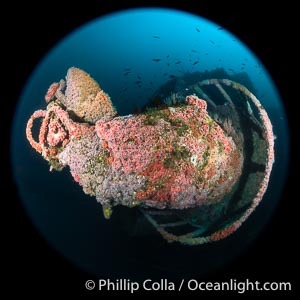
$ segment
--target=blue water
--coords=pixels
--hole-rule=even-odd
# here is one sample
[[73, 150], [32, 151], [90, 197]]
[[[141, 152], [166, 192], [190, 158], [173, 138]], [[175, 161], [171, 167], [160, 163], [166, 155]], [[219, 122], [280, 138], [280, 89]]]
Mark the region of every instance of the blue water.
[[[12, 166], [21, 201], [19, 205], [24, 205], [32, 222], [49, 243], [53, 247], [66, 258], [84, 269], [97, 274], [119, 274], [130, 266], [140, 277], [145, 273], [134, 264], [144, 265], [144, 272], [158, 265], [158, 270], [171, 271], [189, 268], [189, 263], [179, 263], [180, 267], [174, 265], [174, 260], [170, 260], [170, 249], [180, 256], [202, 254], [206, 261], [199, 259], [202, 267], [201, 272], [205, 273], [226, 264], [241, 253], [242, 249], [252, 242], [264, 225], [270, 220], [279, 200], [287, 170], [289, 147], [289, 136], [284, 109], [278, 92], [269, 74], [257, 57], [236, 37], [220, 26], [197, 16], [175, 10], [159, 9], [135, 9], [112, 14], [95, 20], [83, 26], [66, 37], [49, 52], [35, 69], [25, 86], [15, 114], [14, 127], [12, 131]], [[30, 146], [25, 137], [26, 121], [35, 110], [45, 108], [44, 95], [51, 83], [65, 77], [68, 68], [74, 66], [80, 68], [91, 74], [109, 96], [121, 114], [128, 114], [147, 103], [158, 88], [169, 80], [171, 75], [180, 77], [183, 73], [224, 68], [228, 74], [246, 72], [254, 85], [255, 93], [266, 109], [274, 126], [274, 131], [277, 137], [275, 145], [276, 160], [267, 193], [261, 205], [247, 223], [232, 237], [225, 241], [196, 250], [163, 244], [159, 250], [144, 237], [132, 238], [124, 227], [135, 221], [122, 220], [121, 213], [109, 221], [103, 220], [100, 207], [94, 199], [85, 195], [71, 177], [68, 171], [49, 173], [47, 164]], [[208, 253], [215, 256], [220, 250], [231, 249], [233, 243], [245, 245], [234, 251], [225, 251], [224, 259], [220, 262], [210, 259]], [[146, 263], [142, 252], [147, 253], [147, 246], [157, 256]], [[162, 245], [161, 237], [156, 237], [155, 243]], [[118, 251], [120, 244], [123, 249], [122, 254]]]

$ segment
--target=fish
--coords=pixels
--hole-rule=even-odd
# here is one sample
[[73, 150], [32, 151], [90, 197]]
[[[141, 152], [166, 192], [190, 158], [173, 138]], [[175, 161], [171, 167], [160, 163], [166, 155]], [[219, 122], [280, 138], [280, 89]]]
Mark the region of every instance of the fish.
[[193, 66], [199, 63], [199, 61], [195, 61], [193, 64]]
[[167, 58], [169, 58], [170, 57], [169, 53], [166, 57]]
[[219, 62], [223, 61], [221, 60], [223, 59], [218, 59]]
[[155, 36], [157, 35], [153, 36], [153, 38], [158, 39], [160, 39], [160, 36]]
[[161, 61], [161, 59], [159, 58], [153, 58], [152, 61], [157, 62]]
[[168, 77], [173, 79], [177, 77], [174, 75], [168, 75], [170, 76]]
[[241, 63], [241, 65], [245, 66], [245, 63]]
[[125, 68], [122, 70], [126, 71], [130, 71], [132, 69], [130, 68]]
[[235, 71], [231, 68], [228, 69], [228, 70], [233, 72]]
[[141, 82], [142, 81], [138, 80], [134, 82], [137, 84], [140, 84]]
[[123, 76], [127, 76], [129, 74], [133, 72], [129, 71], [126, 71], [128, 72], [125, 72]]
[[201, 31], [197, 28], [195, 28], [197, 32], [199, 32]]
[[211, 40], [210, 41], [209, 39], [210, 43], [215, 44], [215, 42]]
[[205, 53], [205, 55], [208, 55], [208, 53]]
[[221, 27], [218, 27], [217, 31], [218, 30], [223, 30], [225, 28]]
[[170, 65], [170, 63], [167, 63], [168, 68]]
[[199, 51], [192, 49], [191, 52], [197, 53]]
[[181, 62], [182, 61], [179, 61], [175, 62], [175, 64], [180, 64]]
[[141, 113], [142, 109], [138, 106], [136, 105], [132, 106], [134, 107], [133, 112], [134, 110], [134, 114], [138, 114]]
[[141, 79], [141, 76], [138, 75], [137, 78], [140, 79]]
[[252, 115], [253, 113], [253, 111], [251, 107], [249, 102], [247, 101], [246, 100], [247, 109], [249, 114]]

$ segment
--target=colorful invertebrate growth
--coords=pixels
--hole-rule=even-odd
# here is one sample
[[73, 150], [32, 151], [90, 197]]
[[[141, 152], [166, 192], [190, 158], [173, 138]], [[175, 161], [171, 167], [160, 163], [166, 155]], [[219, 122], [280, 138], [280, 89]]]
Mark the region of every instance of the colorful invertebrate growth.
[[[105, 218], [111, 217], [113, 206], [139, 207], [151, 224], [169, 241], [178, 241], [184, 244], [200, 244], [221, 239], [235, 231], [250, 214], [261, 200], [266, 190], [274, 158], [272, 126], [266, 112], [256, 97], [243, 86], [235, 82], [224, 79], [205, 80], [188, 88], [190, 95], [175, 94], [164, 100], [164, 104], [134, 115], [118, 116], [109, 97], [87, 73], [77, 68], [69, 68], [66, 79], [51, 85], [45, 97], [48, 106], [46, 110], [38, 110], [29, 119], [26, 131], [27, 137], [32, 147], [50, 163], [50, 169], [59, 170], [68, 166], [73, 177], [88, 195], [94, 196], [102, 206]], [[223, 104], [218, 104], [203, 90], [207, 87], [217, 89], [219, 96], [224, 99]], [[33, 137], [31, 130], [36, 118], [43, 118], [37, 142]], [[239, 97], [242, 105], [246, 108], [242, 115], [233, 102], [233, 97]], [[245, 163], [261, 166], [246, 175], [243, 169]], [[247, 111], [247, 122], [253, 124], [252, 129], [244, 132], [245, 122], [241, 120]], [[224, 221], [224, 211], [230, 209], [234, 213]], [[246, 150], [246, 138], [253, 146], [251, 151]]]

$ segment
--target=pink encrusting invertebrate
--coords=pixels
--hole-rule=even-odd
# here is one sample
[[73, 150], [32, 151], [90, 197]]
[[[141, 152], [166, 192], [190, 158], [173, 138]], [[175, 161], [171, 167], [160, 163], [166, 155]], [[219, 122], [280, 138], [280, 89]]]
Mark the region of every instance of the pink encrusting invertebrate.
[[[51, 85], [46, 95], [47, 109], [36, 111], [29, 119], [26, 131], [27, 137], [32, 147], [48, 161], [51, 169], [59, 170], [68, 165], [75, 181], [79, 183], [86, 194], [94, 196], [102, 206], [105, 217], [110, 218], [113, 206], [122, 205], [131, 207], [138, 206], [146, 217], [168, 241], [178, 241], [185, 244], [200, 244], [221, 239], [235, 231], [254, 209], [262, 198], [267, 187], [274, 158], [272, 126], [266, 113], [257, 99], [243, 86], [229, 80], [208, 80], [198, 83], [197, 93], [186, 96], [184, 102], [179, 105], [155, 107], [142, 113], [119, 117], [109, 97], [87, 73], [77, 68], [69, 68], [66, 79]], [[220, 229], [205, 235], [205, 228], [200, 229], [192, 219], [199, 210], [208, 211], [214, 220], [218, 218], [219, 211], [227, 205], [224, 199], [235, 191], [243, 171], [244, 159], [244, 139], [242, 133], [238, 130], [240, 119], [235, 109], [230, 95], [222, 88], [221, 83], [243, 93], [257, 107], [261, 120], [261, 129], [266, 141], [265, 157], [266, 163], [265, 172], [251, 205], [229, 224], [222, 225]], [[199, 88], [208, 85], [215, 85], [232, 108], [233, 117], [218, 123], [207, 110], [207, 101], [200, 98], [209, 97]], [[33, 139], [31, 129], [35, 118], [43, 118], [37, 142]], [[177, 234], [170, 231], [169, 227], [177, 227], [182, 224], [190, 224], [194, 229], [184, 234]], [[180, 217], [180, 221], [162, 224], [160, 216]], [[218, 106], [213, 104], [216, 113]]]

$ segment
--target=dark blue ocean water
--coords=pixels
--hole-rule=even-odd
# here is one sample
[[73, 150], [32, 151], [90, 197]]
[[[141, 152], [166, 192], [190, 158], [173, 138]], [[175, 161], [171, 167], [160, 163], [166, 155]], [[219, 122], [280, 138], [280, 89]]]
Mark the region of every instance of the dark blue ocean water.
[[[39, 64], [28, 80], [16, 109], [11, 144], [13, 170], [16, 183], [19, 189], [20, 205], [24, 205], [32, 222], [49, 243], [53, 247], [67, 259], [86, 270], [95, 274], [120, 277], [124, 275], [144, 278], [147, 274], [159, 275], [185, 273], [201, 275], [227, 264], [245, 250], [256, 238], [270, 220], [279, 200], [286, 176], [289, 150], [289, 136], [285, 114], [280, 97], [269, 74], [257, 57], [236, 37], [218, 25], [196, 16], [175, 10], [157, 9], [136, 9], [113, 14], [95, 20], [73, 32], [54, 47]], [[110, 221], [104, 220], [100, 205], [96, 203], [95, 199], [85, 195], [66, 169], [61, 172], [49, 173], [49, 166], [30, 146], [26, 139], [25, 132], [27, 120], [35, 110], [45, 108], [44, 96], [50, 84], [65, 77], [68, 68], [74, 66], [80, 68], [89, 73], [110, 96], [120, 114], [128, 114], [147, 103], [157, 89], [173, 76], [178, 77], [185, 73], [223, 68], [229, 74], [246, 72], [254, 85], [255, 95], [259, 98], [269, 115], [277, 138], [275, 142], [275, 163], [268, 190], [261, 205], [239, 231], [227, 239], [218, 243], [193, 248], [176, 245], [168, 245], [158, 235], [147, 235], [147, 227], [137, 212], [126, 209], [118, 209]], [[144, 235], [139, 232], [139, 227], [146, 231]], [[222, 253], [222, 259], [214, 259]]]

